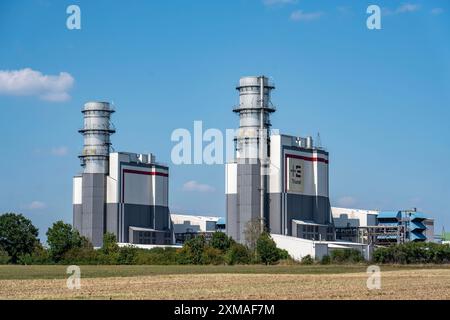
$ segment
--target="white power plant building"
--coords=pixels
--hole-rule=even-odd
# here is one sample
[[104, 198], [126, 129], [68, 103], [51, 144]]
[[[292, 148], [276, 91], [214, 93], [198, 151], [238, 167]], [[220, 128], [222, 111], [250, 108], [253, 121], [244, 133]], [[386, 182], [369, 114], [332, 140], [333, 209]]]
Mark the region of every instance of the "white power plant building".
[[248, 224], [257, 221], [273, 234], [316, 240], [330, 241], [335, 239], [334, 229], [329, 198], [328, 168], [329, 160], [328, 152], [315, 146], [311, 137], [297, 137], [270, 132], [270, 114], [276, 111], [271, 102], [271, 91], [275, 88], [266, 77], [242, 77], [237, 88], [239, 95], [239, 105], [232, 110], [239, 115], [240, 124], [236, 138], [236, 151], [235, 160], [226, 164], [226, 195], [227, 233], [239, 242], [245, 242], [244, 234]]
[[104, 233], [109, 232], [115, 234], [119, 243], [147, 244], [172, 244], [173, 238], [170, 216], [168, 205], [168, 183], [169, 171], [168, 167], [156, 162], [153, 154], [139, 154], [123, 152], [110, 152], [111, 147], [110, 136], [115, 130], [110, 121], [110, 116], [114, 111], [108, 102], [90, 102], [85, 104], [82, 112], [84, 116], [84, 128], [78, 131], [84, 135], [84, 147], [80, 158], [84, 169], [82, 174], [73, 178], [73, 226], [84, 236], [90, 239], [94, 246], [101, 246]]

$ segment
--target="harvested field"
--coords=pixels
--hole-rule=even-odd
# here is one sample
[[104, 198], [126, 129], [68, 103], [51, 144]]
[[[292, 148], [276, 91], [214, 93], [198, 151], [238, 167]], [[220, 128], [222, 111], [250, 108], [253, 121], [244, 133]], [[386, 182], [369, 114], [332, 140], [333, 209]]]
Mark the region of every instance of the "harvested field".
[[397, 269], [393, 271], [382, 271], [382, 281], [380, 290], [368, 290], [366, 286], [367, 274], [364, 272], [336, 273], [304, 274], [287, 274], [279, 272], [270, 274], [252, 273], [163, 274], [123, 277], [111, 277], [81, 278], [81, 290], [67, 290], [65, 278], [56, 279], [0, 280], [0, 299], [450, 299], [450, 269], [440, 269], [436, 268], [426, 269]]

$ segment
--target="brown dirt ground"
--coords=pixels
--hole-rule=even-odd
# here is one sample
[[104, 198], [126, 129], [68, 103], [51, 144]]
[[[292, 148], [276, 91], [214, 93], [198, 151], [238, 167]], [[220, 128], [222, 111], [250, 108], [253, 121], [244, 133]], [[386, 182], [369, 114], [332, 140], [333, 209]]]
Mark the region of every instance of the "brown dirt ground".
[[366, 286], [367, 275], [363, 273], [298, 275], [290, 274], [211, 274], [165, 275], [107, 278], [81, 278], [81, 290], [69, 290], [66, 286], [66, 280], [0, 280], [0, 299], [352, 299], [450, 299], [450, 269], [434, 269], [430, 270], [413, 270], [391, 271], [382, 272], [381, 290], [368, 290]]

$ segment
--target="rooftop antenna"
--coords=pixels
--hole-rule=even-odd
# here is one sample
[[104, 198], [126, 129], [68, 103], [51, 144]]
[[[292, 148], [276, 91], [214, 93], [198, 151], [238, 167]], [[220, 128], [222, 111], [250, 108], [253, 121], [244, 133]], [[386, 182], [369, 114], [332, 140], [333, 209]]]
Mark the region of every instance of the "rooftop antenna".
[[322, 144], [321, 139], [320, 132], [317, 132], [316, 145], [318, 149], [321, 149], [322, 148]]

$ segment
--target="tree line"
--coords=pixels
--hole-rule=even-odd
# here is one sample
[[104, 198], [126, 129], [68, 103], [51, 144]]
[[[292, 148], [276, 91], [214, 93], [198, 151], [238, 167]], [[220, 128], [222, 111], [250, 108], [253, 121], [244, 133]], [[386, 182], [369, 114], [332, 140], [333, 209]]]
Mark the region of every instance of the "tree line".
[[[149, 250], [137, 248], [131, 245], [127, 246], [119, 246], [113, 233], [105, 233], [102, 248], [95, 250], [88, 238], [83, 236], [69, 224], [59, 221], [55, 222], [47, 231], [47, 246], [42, 245], [38, 237], [38, 230], [29, 219], [20, 214], [6, 213], [0, 216], [0, 264], [44, 265], [51, 264], [93, 264], [118, 265], [137, 264], [160, 265], [177, 265], [196, 264], [211, 265], [260, 264], [295, 263], [286, 250], [278, 249], [268, 230], [261, 230], [261, 221], [252, 221], [247, 224], [244, 234], [246, 245], [237, 242], [222, 232], [215, 232], [209, 240], [202, 236], [195, 237], [185, 242], [181, 248], [169, 247], [157, 247]], [[375, 248], [371, 263], [384, 264], [422, 264], [433, 263], [437, 264], [450, 263], [450, 245], [445, 245], [433, 243], [423, 243], [410, 242], [402, 244]], [[303, 258], [300, 263], [305, 265], [324, 264], [365, 263], [364, 258], [359, 250], [349, 249], [337, 249], [317, 260], [308, 255]]]
[[[61, 221], [55, 222], [46, 233], [48, 246], [44, 247], [38, 238], [38, 230], [29, 219], [20, 214], [6, 213], [0, 216], [0, 264], [21, 264], [26, 265], [43, 264], [94, 264], [117, 265], [140, 264], [164, 265], [177, 264], [211, 264], [215, 265], [224, 264], [232, 265], [237, 264], [275, 264], [281, 260], [290, 258], [287, 252], [278, 248], [268, 232], [263, 232], [251, 238], [248, 245], [240, 244], [222, 232], [215, 232], [209, 240], [202, 236], [195, 237], [185, 242], [181, 248], [167, 247], [159, 247], [148, 250], [137, 248], [131, 245], [127, 246], [118, 246], [115, 234], [109, 233], [104, 234], [102, 247], [96, 251], [90, 241], [70, 225]], [[252, 230], [248, 233], [255, 235]]]

